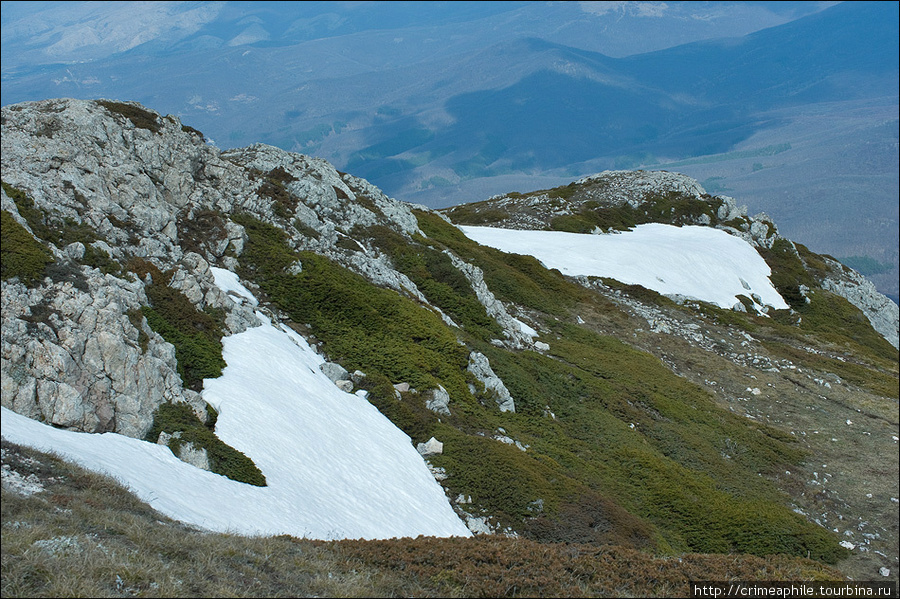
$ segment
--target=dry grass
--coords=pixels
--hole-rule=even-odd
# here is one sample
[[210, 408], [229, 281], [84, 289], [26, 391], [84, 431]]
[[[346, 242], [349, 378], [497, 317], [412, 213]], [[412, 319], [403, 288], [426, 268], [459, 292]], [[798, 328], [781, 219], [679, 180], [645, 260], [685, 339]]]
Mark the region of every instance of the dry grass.
[[59, 459], [3, 442], [3, 468], [40, 481], [43, 490], [27, 497], [5, 486], [2, 493], [2, 597], [129, 596], [225, 597], [230, 596], [301, 596], [354, 597], [395, 596], [451, 597], [464, 596], [686, 596], [689, 580], [813, 580], [840, 579], [837, 571], [806, 559], [724, 555], [684, 555], [677, 557], [656, 557], [632, 549], [559, 543], [545, 544], [510, 538], [437, 539], [431, 538], [327, 542], [298, 539], [286, 536], [257, 538], [202, 532], [164, 518], [108, 478], [86, 472]]

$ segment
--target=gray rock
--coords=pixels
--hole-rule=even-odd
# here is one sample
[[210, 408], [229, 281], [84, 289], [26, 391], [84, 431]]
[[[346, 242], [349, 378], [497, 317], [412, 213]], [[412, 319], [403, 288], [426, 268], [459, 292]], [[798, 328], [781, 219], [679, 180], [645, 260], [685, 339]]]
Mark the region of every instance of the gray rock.
[[896, 348], [900, 345], [900, 307], [889, 298], [877, 291], [874, 285], [862, 275], [848, 268], [833, 260], [826, 258], [833, 272], [841, 273], [841, 277], [829, 277], [822, 281], [823, 288], [843, 297], [862, 311], [869, 321], [874, 329]]
[[430, 410], [436, 413], [448, 416], [452, 414], [449, 409], [450, 396], [443, 386], [439, 386], [435, 389], [430, 389], [424, 393], [426, 407]]
[[472, 373], [476, 378], [484, 384], [485, 388], [494, 392], [496, 401], [499, 407], [502, 412], [515, 412], [515, 402], [502, 380], [495, 374], [490, 365], [488, 358], [479, 352], [472, 352], [469, 357], [468, 371]]
[[350, 376], [348, 371], [339, 364], [334, 362], [325, 362], [319, 366], [320, 370], [333, 382], [344, 381], [350, 381]]
[[192, 443], [182, 443], [179, 447], [177, 457], [183, 461], [202, 470], [210, 470], [210, 467], [207, 450], [201, 447], [197, 447]]
[[442, 454], [443, 450], [443, 443], [439, 442], [433, 436], [426, 442], [417, 444], [417, 450], [419, 454], [426, 458], [429, 457]]

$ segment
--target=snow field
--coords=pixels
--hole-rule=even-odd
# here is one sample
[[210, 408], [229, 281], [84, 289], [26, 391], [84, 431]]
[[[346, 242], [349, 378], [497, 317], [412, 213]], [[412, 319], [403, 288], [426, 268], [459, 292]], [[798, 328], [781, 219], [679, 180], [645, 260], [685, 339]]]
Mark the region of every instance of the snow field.
[[505, 252], [533, 256], [550, 269], [557, 269], [564, 274], [611, 278], [627, 284], [637, 284], [665, 295], [682, 296], [715, 304], [722, 308], [730, 309], [739, 301], [736, 295], [759, 296], [761, 304], [787, 310], [788, 306], [769, 280], [770, 268], [749, 243], [722, 230], [699, 226], [676, 226], [653, 223], [638, 226], [627, 232], [595, 235], [550, 231], [516, 230], [469, 226], [460, 227], [469, 238], [479, 243]]

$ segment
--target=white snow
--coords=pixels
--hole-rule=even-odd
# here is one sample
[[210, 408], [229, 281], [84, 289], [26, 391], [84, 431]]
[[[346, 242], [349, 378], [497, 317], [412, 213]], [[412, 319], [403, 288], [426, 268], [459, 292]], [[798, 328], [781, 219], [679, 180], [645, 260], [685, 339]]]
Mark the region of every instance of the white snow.
[[521, 331], [527, 335], [533, 338], [538, 336], [537, 331], [533, 328], [520, 320], [513, 318], [514, 322], [518, 325]]
[[239, 281], [238, 276], [234, 273], [223, 268], [211, 267], [210, 269], [214, 277], [215, 283], [219, 288], [227, 294], [240, 298], [247, 301], [254, 306], [258, 305], [258, 301]]
[[750, 244], [721, 230], [698, 226], [679, 227], [655, 223], [640, 225], [629, 231], [615, 234], [581, 234], [553, 231], [530, 231], [468, 226], [460, 227], [471, 240], [502, 251], [533, 256], [550, 269], [557, 269], [564, 274], [611, 278], [627, 284], [637, 284], [665, 295], [692, 298], [730, 309], [739, 301], [737, 295], [750, 297], [755, 293], [764, 305], [786, 310], [788, 306], [769, 280], [770, 268]]
[[[223, 339], [225, 367], [221, 378], [204, 380], [203, 398], [219, 411], [215, 433], [225, 442], [251, 457], [266, 477], [268, 486], [255, 488], [191, 466], [177, 459], [167, 447], [111, 433], [89, 434], [56, 429], [7, 410], [2, 409], [2, 436], [11, 442], [59, 454], [87, 468], [113, 476], [161, 513], [208, 530], [253, 535], [287, 534], [316, 539], [471, 536], [467, 527], [454, 513], [445, 494], [408, 438], [363, 397], [341, 391], [317, 368], [323, 361], [300, 336], [287, 328], [274, 326], [260, 314], [263, 325]], [[253, 297], [230, 272], [214, 269], [217, 284], [244, 297]]]

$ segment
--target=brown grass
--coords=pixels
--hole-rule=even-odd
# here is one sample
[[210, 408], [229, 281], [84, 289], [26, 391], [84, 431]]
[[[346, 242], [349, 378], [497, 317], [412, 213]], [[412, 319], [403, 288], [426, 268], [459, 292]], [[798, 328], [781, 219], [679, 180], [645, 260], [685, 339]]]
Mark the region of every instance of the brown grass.
[[45, 489], [27, 498], [4, 487], [2, 494], [2, 597], [131, 596], [221, 597], [230, 596], [296, 597], [301, 596], [354, 597], [399, 596], [448, 597], [686, 596], [690, 580], [839, 580], [839, 573], [818, 563], [798, 558], [707, 555], [655, 556], [625, 547], [561, 543], [544, 543], [504, 537], [398, 539], [378, 541], [312, 541], [285, 536], [254, 538], [198, 531], [161, 516], [110, 479], [84, 471], [56, 458], [3, 442], [3, 464], [23, 476], [34, 474]]

